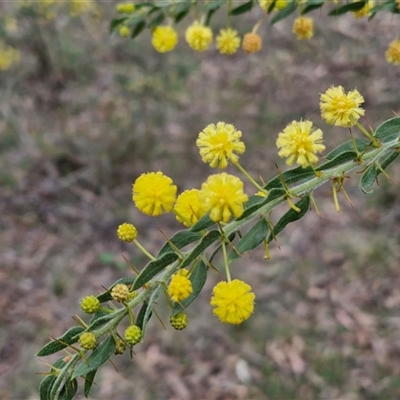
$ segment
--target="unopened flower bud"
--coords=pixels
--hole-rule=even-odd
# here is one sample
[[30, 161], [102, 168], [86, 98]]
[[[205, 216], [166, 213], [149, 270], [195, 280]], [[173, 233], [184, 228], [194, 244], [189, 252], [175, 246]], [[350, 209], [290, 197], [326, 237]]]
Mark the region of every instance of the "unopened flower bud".
[[83, 311], [88, 314], [92, 314], [97, 312], [99, 310], [100, 306], [100, 302], [96, 296], [91, 295], [83, 298], [80, 303], [80, 306]]
[[97, 345], [97, 339], [95, 335], [93, 333], [89, 332], [85, 332], [80, 335], [78, 342], [83, 349], [89, 350], [94, 349]]
[[125, 330], [124, 337], [127, 342], [132, 345], [134, 345], [140, 342], [142, 336], [142, 332], [140, 327], [136, 325], [131, 325]]
[[128, 286], [124, 284], [117, 284], [112, 288], [111, 293], [112, 298], [117, 301], [123, 303], [121, 302], [126, 302], [129, 298], [130, 294]]
[[114, 353], [116, 355], [120, 355], [124, 353], [126, 348], [126, 345], [124, 341], [119, 339], [116, 342], [116, 347]]
[[173, 328], [177, 330], [182, 330], [186, 328], [188, 324], [188, 319], [187, 315], [183, 313], [179, 313], [179, 314], [170, 317], [170, 322]]

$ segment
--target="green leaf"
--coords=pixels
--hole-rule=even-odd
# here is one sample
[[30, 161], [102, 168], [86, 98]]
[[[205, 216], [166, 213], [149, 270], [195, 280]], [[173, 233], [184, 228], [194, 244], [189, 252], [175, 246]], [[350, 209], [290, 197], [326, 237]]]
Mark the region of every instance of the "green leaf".
[[396, 138], [396, 137], [400, 137], [400, 117], [396, 117], [383, 122], [376, 130], [374, 136], [379, 139], [383, 139], [382, 142], [385, 142], [390, 141]]
[[115, 18], [111, 20], [109, 27], [109, 32], [111, 33], [118, 27], [126, 21], [129, 17], [128, 17], [124, 16], [126, 17]]
[[354, 160], [357, 158], [357, 154], [353, 151], [349, 151], [338, 154], [334, 159], [333, 159], [323, 164], [322, 164], [315, 168], [317, 172], [318, 171], [323, 171], [328, 169], [333, 168], [342, 164], [349, 161]]
[[94, 349], [87, 359], [82, 361], [78, 366], [72, 375], [72, 379], [76, 378], [76, 377], [85, 375], [96, 369], [106, 362], [112, 355], [115, 351], [116, 345], [113, 337], [109, 336], [107, 339]]
[[77, 392], [78, 388], [78, 383], [76, 379], [70, 379], [72, 380], [67, 380], [65, 384], [62, 388], [58, 396], [57, 400], [72, 400], [75, 396]]
[[346, 5], [338, 7], [332, 10], [327, 14], [330, 16], [336, 16], [340, 15], [353, 11], [353, 12], [361, 10], [365, 5], [367, 0], [362, 0], [364, 1], [360, 1], [346, 4]]
[[144, 21], [140, 21], [135, 27], [132, 32], [131, 37], [133, 39], [139, 35], [145, 28], [146, 26], [146, 22]]
[[[349, 151], [354, 151], [353, 145], [351, 140], [340, 145], [327, 154], [325, 157], [328, 160], [332, 160], [340, 154]], [[359, 138], [354, 138], [355, 143], [357, 148], [359, 152], [363, 152], [369, 145], [370, 147], [370, 142], [367, 140]]]
[[179, 303], [175, 303], [172, 313], [172, 316], [178, 314], [187, 308], [197, 297], [200, 293], [206, 281], [208, 268], [203, 260], [199, 260], [193, 270], [189, 278], [192, 284], [193, 291], [189, 297]]
[[248, 12], [252, 9], [253, 4], [253, 0], [252, 0], [232, 9], [229, 14], [233, 16], [242, 14]]
[[114, 318], [114, 314], [110, 313], [108, 314], [100, 313], [96, 313], [93, 317], [87, 330], [88, 331], [92, 332], [101, 327]]
[[121, 284], [130, 285], [134, 283], [136, 279], [136, 277], [123, 277], [115, 282], [110, 286], [109, 290], [104, 292], [97, 296], [97, 299], [102, 303], [113, 300], [112, 299], [112, 297], [110, 293], [113, 288], [118, 284]]
[[[174, 248], [180, 249], [187, 245], [196, 241], [200, 240], [203, 235], [197, 232], [192, 232], [188, 230], [184, 230], [177, 233], [171, 238], [169, 240], [162, 248], [157, 256], [159, 257], [164, 254], [171, 251], [175, 251]], [[170, 243], [172, 243], [172, 247]]]
[[396, 14], [400, 13], [400, 11], [397, 7], [397, 3], [392, 0], [390, 0], [382, 4], [379, 4], [371, 8], [369, 12], [370, 14], [368, 20], [370, 20], [375, 16], [377, 12], [384, 11], [388, 11], [392, 13]]
[[310, 195], [305, 195], [300, 201], [295, 204], [300, 209], [300, 213], [292, 209], [292, 208], [282, 216], [275, 226], [268, 239], [268, 243], [272, 241], [274, 237], [275, 237], [290, 223], [300, 219], [305, 215], [309, 208], [310, 204]]
[[[143, 327], [147, 321], [145, 321], [145, 316], [147, 312], [149, 305], [147, 302], [144, 302], [140, 310], [136, 319], [136, 325], [139, 326], [143, 331]], [[148, 320], [151, 316], [151, 312], [148, 317]]]
[[187, 16], [187, 15], [190, 11], [192, 5], [190, 2], [184, 1], [183, 2], [179, 2], [173, 11], [174, 18], [174, 22], [177, 24], [178, 23]]
[[262, 218], [239, 240], [235, 246], [236, 250], [240, 253], [240, 255], [234, 250], [232, 250], [229, 256], [229, 259], [232, 260], [239, 258], [241, 254], [254, 249], [266, 238], [269, 230], [268, 222], [263, 218]]
[[39, 386], [39, 399], [42, 400], [50, 400], [50, 393], [53, 385], [56, 380], [56, 376], [54, 375], [48, 375], [47, 377], [42, 380]]
[[204, 235], [200, 242], [188, 255], [183, 261], [181, 265], [181, 269], [189, 265], [200, 255], [213, 243], [220, 238], [220, 232], [216, 230], [214, 230]]
[[150, 29], [152, 29], [160, 25], [161, 25], [165, 18], [165, 14], [162, 12], [160, 12], [155, 18], [150, 21], [147, 27]]
[[296, 10], [297, 6], [297, 4], [295, 0], [292, 0], [286, 7], [278, 12], [271, 20], [271, 25], [272, 25], [286, 18]]
[[71, 328], [60, 337], [50, 342], [43, 347], [36, 355], [40, 357], [50, 355], [55, 353], [61, 350], [78, 341], [80, 333], [81, 333], [85, 330], [82, 326], [77, 326]]
[[221, 7], [221, 6], [225, 4], [226, 1], [224, 0], [214, 0], [209, 2], [203, 7], [203, 11], [215, 11]]
[[91, 390], [92, 386], [94, 383], [94, 379], [97, 372], [97, 369], [95, 369], [86, 374], [85, 378], [84, 389], [84, 395], [86, 398], [88, 397]]
[[366, 194], [371, 194], [374, 190], [369, 190], [377, 180], [378, 176], [382, 173], [381, 169], [385, 170], [399, 155], [399, 152], [395, 150], [383, 159], [380, 163], [380, 167], [379, 169], [376, 162], [370, 165], [364, 172], [359, 183], [361, 191]]
[[204, 230], [216, 224], [215, 223], [215, 222], [211, 220], [208, 214], [204, 216], [203, 216], [198, 222], [189, 229], [193, 232], [199, 232]]
[[266, 197], [261, 197], [262, 201], [256, 203], [246, 208], [241, 216], [242, 217], [237, 218], [237, 220], [241, 220], [245, 218], [249, 215], [254, 213], [255, 212], [263, 206], [279, 197], [284, 196], [287, 192], [283, 189], [278, 188], [274, 188], [270, 190], [269, 189], [268, 196]]
[[168, 253], [164, 254], [160, 257], [148, 263], [146, 266], [137, 277], [133, 286], [132, 290], [136, 290], [140, 288], [161, 271], [166, 267], [171, 264], [178, 259], [178, 255], [172, 251]]
[[[304, 168], [300, 166], [295, 168], [294, 168], [281, 173], [282, 178], [287, 185], [294, 183], [299, 182], [306, 179], [310, 177], [315, 177], [315, 172], [310, 167]], [[264, 187], [268, 190], [275, 188], [283, 188], [283, 183], [282, 185], [281, 177], [278, 175], [267, 183]]]
[[319, 8], [323, 5], [325, 1], [323, 0], [309, 0], [301, 11], [301, 14], [304, 15], [314, 10]]

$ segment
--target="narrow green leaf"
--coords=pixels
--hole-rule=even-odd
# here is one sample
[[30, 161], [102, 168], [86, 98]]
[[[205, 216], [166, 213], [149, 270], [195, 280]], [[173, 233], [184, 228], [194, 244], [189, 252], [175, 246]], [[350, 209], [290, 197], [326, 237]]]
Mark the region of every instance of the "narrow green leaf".
[[343, 6], [338, 7], [332, 10], [327, 14], [330, 16], [336, 16], [340, 15], [353, 11], [353, 12], [361, 10], [365, 5], [367, 0], [363, 0], [357, 2], [349, 3]]
[[41, 357], [50, 355], [55, 353], [65, 348], [74, 343], [76, 343], [79, 338], [79, 334], [85, 330], [82, 326], [77, 326], [71, 328], [60, 337], [50, 342], [43, 347], [36, 355]]
[[118, 27], [125, 22], [128, 18], [129, 17], [122, 17], [118, 18], [115, 18], [111, 20], [109, 27], [109, 32], [111, 33]]
[[[178, 232], [163, 246], [158, 255], [158, 257], [168, 252], [174, 251], [174, 247], [180, 249], [187, 245], [192, 243], [201, 239], [202, 234], [196, 232], [192, 232], [188, 230], [185, 230]], [[172, 243], [172, 247], [170, 243]]]
[[135, 27], [132, 32], [131, 37], [133, 40], [136, 37], [145, 29], [146, 25], [145, 21], [140, 21]]
[[271, 25], [272, 25], [286, 18], [296, 10], [297, 6], [297, 4], [295, 0], [292, 0], [286, 7], [278, 12], [271, 20]]
[[178, 259], [178, 255], [172, 251], [168, 253], [164, 254], [160, 257], [148, 263], [146, 266], [137, 277], [133, 286], [132, 290], [136, 290], [140, 288], [161, 271], [166, 267], [171, 264]]
[[221, 7], [223, 5], [224, 5], [226, 1], [224, 0], [214, 0], [207, 3], [203, 8], [204, 11], [214, 11]]
[[[140, 327], [143, 331], [143, 326], [148, 322], [144, 320], [149, 304], [146, 302], [144, 302], [140, 310], [136, 319], [136, 325]], [[151, 314], [150, 313], [148, 318], [150, 318]]]
[[84, 395], [86, 398], [88, 397], [92, 387], [94, 383], [94, 379], [97, 372], [97, 369], [95, 369], [91, 371], [85, 376], [84, 391]]
[[252, 9], [253, 4], [253, 0], [252, 0], [232, 9], [229, 14], [230, 15], [234, 16], [242, 14], [248, 12]]
[[200, 293], [206, 281], [208, 268], [203, 260], [199, 260], [193, 270], [189, 278], [192, 284], [193, 291], [189, 297], [179, 303], [175, 303], [173, 308], [172, 315], [173, 316], [181, 312], [187, 308], [197, 297]]
[[287, 192], [283, 189], [278, 188], [274, 188], [270, 190], [269, 189], [268, 196], [266, 197], [261, 197], [262, 201], [256, 203], [246, 208], [241, 216], [236, 220], [241, 220], [245, 218], [249, 215], [254, 213], [259, 209], [268, 203], [274, 200], [279, 197], [284, 196]]
[[115, 282], [110, 286], [109, 290], [104, 292], [97, 296], [97, 299], [102, 303], [112, 300], [111, 291], [117, 284], [121, 284], [130, 285], [134, 283], [136, 279], [136, 277], [123, 277]]
[[300, 219], [306, 214], [309, 209], [310, 205], [310, 199], [309, 195], [305, 195], [300, 201], [295, 204], [300, 209], [300, 213], [292, 209], [292, 208], [282, 216], [275, 226], [273, 230], [268, 239], [268, 243], [270, 242], [290, 223]]
[[[328, 160], [332, 160], [340, 154], [344, 152], [350, 151], [354, 151], [353, 145], [351, 140], [340, 145], [327, 154], [325, 157]], [[370, 144], [370, 142], [364, 139], [358, 138], [354, 138], [355, 143], [357, 148], [359, 152], [363, 152]]]
[[216, 224], [215, 223], [215, 222], [211, 220], [208, 214], [204, 216], [203, 216], [198, 222], [189, 229], [193, 232], [199, 232], [204, 230]]
[[186, 17], [190, 11], [192, 4], [192, 3], [184, 1], [183, 2], [179, 2], [173, 11], [174, 18], [174, 22], [177, 24], [178, 23]]
[[58, 396], [57, 400], [72, 400], [75, 396], [77, 392], [78, 388], [78, 383], [76, 379], [70, 379], [72, 380], [67, 380], [65, 384], [62, 388]]
[[301, 14], [304, 15], [314, 10], [319, 8], [323, 5], [325, 1], [323, 0], [309, 0], [305, 6], [301, 11]]
[[240, 257], [240, 255], [257, 247], [267, 236], [269, 229], [267, 221], [262, 217], [235, 245], [235, 249], [241, 254], [238, 254], [235, 250], [232, 250], [229, 256], [229, 259], [232, 260], [236, 259]]
[[109, 336], [107, 339], [94, 349], [87, 359], [82, 361], [75, 370], [72, 376], [72, 379], [76, 378], [76, 377], [85, 375], [96, 369], [106, 362], [111, 356], [115, 352], [116, 345], [113, 337]]
[[[281, 175], [286, 184], [289, 185], [293, 183], [299, 182], [306, 179], [310, 177], [314, 177], [315, 173], [311, 167], [304, 168], [300, 166], [283, 172]], [[267, 183], [264, 187], [268, 190], [275, 188], [283, 188], [281, 177], [278, 175]]]
[[[371, 194], [374, 190], [369, 190], [377, 180], [378, 176], [382, 173], [381, 169], [377, 167], [376, 163], [373, 163], [365, 170], [360, 180], [359, 186], [362, 192], [366, 194]], [[399, 152], [393, 151], [380, 162], [380, 167], [384, 170], [399, 156]]]
[[374, 136], [379, 139], [386, 139], [386, 141], [393, 140], [396, 136], [400, 138], [400, 117], [396, 117], [383, 122], [376, 130]]
[[322, 164], [315, 168], [317, 172], [318, 171], [322, 171], [327, 170], [331, 168], [333, 168], [342, 164], [349, 161], [354, 160], [357, 158], [357, 154], [353, 151], [348, 151], [339, 154], [333, 159], [323, 164]]
[[152, 29], [160, 25], [161, 25], [165, 18], [165, 14], [162, 12], [160, 12], [155, 18], [150, 21], [147, 27], [150, 29]]
[[214, 230], [204, 235], [200, 242], [188, 255], [183, 261], [181, 265], [181, 269], [189, 265], [201, 254], [206, 250], [209, 246], [220, 238], [220, 232], [216, 230]]
[[87, 331], [92, 332], [100, 328], [114, 318], [114, 314], [100, 314], [99, 312], [99, 315], [96, 319], [97, 313], [96, 313], [94, 317], [92, 319], [88, 328], [87, 327]]
[[50, 400], [50, 393], [53, 385], [56, 380], [56, 376], [54, 375], [48, 375], [48, 376], [44, 378], [41, 382], [39, 386], [39, 399], [42, 400]]

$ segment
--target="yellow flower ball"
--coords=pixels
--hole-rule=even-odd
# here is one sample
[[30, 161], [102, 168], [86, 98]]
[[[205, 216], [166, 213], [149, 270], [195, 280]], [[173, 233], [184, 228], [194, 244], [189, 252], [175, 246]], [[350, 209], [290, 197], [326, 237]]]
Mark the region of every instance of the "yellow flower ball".
[[228, 28], [226, 29], [222, 29], [216, 39], [217, 44], [215, 45], [221, 54], [225, 54], [230, 55], [235, 53], [240, 46], [240, 39], [236, 30]]
[[202, 160], [213, 168], [218, 168], [223, 169], [227, 167], [230, 160], [234, 163], [238, 161], [238, 154], [244, 153], [245, 149], [245, 145], [240, 139], [242, 135], [242, 132], [236, 129], [233, 125], [222, 122], [218, 122], [217, 124], [208, 124], [199, 134], [196, 144], [198, 146]]
[[385, 54], [386, 62], [396, 64], [400, 64], [400, 40], [393, 40], [389, 45], [389, 47]]
[[213, 295], [210, 302], [211, 306], [215, 307], [213, 313], [219, 318], [221, 322], [237, 325], [248, 319], [254, 310], [254, 305], [255, 295], [251, 290], [251, 286], [240, 280], [236, 279], [230, 282], [220, 282], [213, 288]]
[[152, 45], [158, 52], [162, 53], [170, 51], [174, 49], [178, 42], [178, 36], [176, 31], [172, 27], [168, 26], [158, 26], [153, 30], [152, 39]]
[[262, 41], [261, 37], [257, 34], [253, 33], [246, 33], [243, 38], [242, 45], [242, 49], [246, 52], [250, 54], [250, 53], [254, 53], [260, 51], [262, 47]]
[[364, 111], [359, 105], [364, 102], [363, 96], [355, 89], [346, 94], [342, 86], [338, 86], [336, 87], [332, 86], [323, 94], [321, 94], [320, 108], [322, 117], [328, 124], [336, 126], [347, 127], [353, 127], [361, 116], [364, 115]]
[[307, 120], [305, 121], [292, 121], [283, 131], [279, 133], [276, 143], [279, 150], [278, 154], [280, 157], [287, 158], [286, 162], [290, 167], [295, 162], [304, 168], [310, 165], [315, 165], [318, 161], [316, 154], [321, 152], [326, 148], [322, 143], [323, 132], [319, 129], [313, 129], [313, 123]]
[[168, 293], [174, 302], [179, 302], [186, 299], [193, 291], [192, 284], [189, 278], [189, 271], [182, 269], [177, 273], [172, 276], [170, 283], [168, 286]]
[[215, 222], [228, 222], [233, 215], [236, 218], [240, 217], [243, 213], [244, 209], [244, 203], [248, 200], [248, 196], [243, 192], [243, 182], [237, 177], [226, 173], [222, 173], [209, 176], [206, 182], [203, 183], [200, 193], [200, 198], [203, 204], [203, 209], [205, 213], [210, 213], [210, 218]]
[[185, 191], [178, 196], [176, 202], [174, 206], [174, 211], [177, 220], [183, 224], [188, 227], [193, 226], [203, 215], [202, 206], [199, 195], [200, 191], [196, 189], [193, 189]]
[[309, 39], [313, 37], [314, 32], [313, 19], [306, 17], [301, 16], [301, 17], [296, 18], [294, 22], [292, 32], [296, 34], [298, 40], [307, 39]]
[[137, 230], [134, 225], [128, 223], [124, 223], [120, 225], [119, 226], [117, 230], [117, 235], [120, 240], [126, 242], [132, 242], [137, 236]]
[[177, 187], [173, 183], [172, 179], [164, 175], [161, 171], [153, 172], [143, 174], [137, 178], [133, 185], [133, 200], [137, 208], [143, 213], [150, 216], [157, 216], [171, 211], [174, 205], [176, 197]]
[[203, 51], [207, 49], [212, 41], [213, 34], [211, 29], [201, 24], [196, 20], [192, 25], [188, 27], [185, 33], [185, 38], [190, 47], [194, 50], [199, 51]]

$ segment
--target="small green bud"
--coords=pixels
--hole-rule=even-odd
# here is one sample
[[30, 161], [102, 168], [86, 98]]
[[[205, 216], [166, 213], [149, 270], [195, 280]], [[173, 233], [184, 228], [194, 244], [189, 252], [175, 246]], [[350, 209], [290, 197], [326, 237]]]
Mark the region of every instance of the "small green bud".
[[80, 303], [80, 306], [83, 311], [88, 314], [92, 314], [97, 312], [99, 310], [100, 306], [100, 301], [95, 296], [91, 295], [83, 298]]
[[116, 7], [118, 13], [125, 14], [129, 14], [133, 13], [135, 9], [135, 5], [132, 3], [118, 3]]
[[124, 341], [119, 339], [117, 339], [116, 344], [116, 348], [114, 352], [115, 355], [120, 355], [124, 353], [126, 348], [126, 345]]
[[111, 293], [112, 298], [117, 301], [123, 303], [121, 302], [126, 302], [129, 298], [130, 294], [128, 286], [124, 284], [117, 284], [112, 288]]
[[137, 298], [138, 292], [136, 291], [131, 292], [129, 293], [127, 301], [129, 301], [135, 298], [136, 296]]
[[85, 332], [80, 335], [78, 342], [83, 349], [89, 350], [94, 349], [97, 345], [97, 339], [95, 335], [93, 333], [89, 332]]
[[142, 333], [141, 328], [135, 325], [130, 325], [125, 331], [124, 335], [125, 339], [129, 344], [134, 345], [141, 341]]
[[186, 328], [188, 324], [188, 319], [187, 315], [183, 313], [179, 313], [179, 314], [170, 317], [170, 322], [173, 328], [177, 330], [182, 330]]

